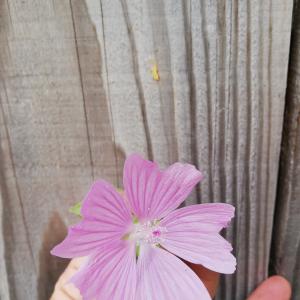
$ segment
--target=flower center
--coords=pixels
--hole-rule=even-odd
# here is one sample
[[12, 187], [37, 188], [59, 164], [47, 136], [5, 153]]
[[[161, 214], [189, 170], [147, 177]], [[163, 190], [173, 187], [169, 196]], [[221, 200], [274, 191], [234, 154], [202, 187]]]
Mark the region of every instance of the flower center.
[[139, 246], [142, 244], [147, 244], [156, 245], [160, 243], [162, 239], [162, 232], [166, 232], [166, 228], [159, 226], [159, 225], [158, 221], [146, 221], [148, 222], [140, 223], [134, 223], [131, 231], [128, 236], [128, 239], [131, 240], [135, 241], [136, 245]]

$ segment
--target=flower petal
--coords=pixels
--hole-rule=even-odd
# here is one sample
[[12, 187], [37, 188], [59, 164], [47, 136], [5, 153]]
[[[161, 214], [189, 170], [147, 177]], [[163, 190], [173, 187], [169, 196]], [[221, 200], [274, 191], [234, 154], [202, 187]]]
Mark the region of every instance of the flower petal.
[[161, 218], [181, 204], [189, 194], [193, 188], [202, 178], [202, 174], [194, 166], [187, 164], [175, 163], [164, 171], [160, 171], [158, 167], [155, 163], [145, 160], [135, 153], [127, 158], [124, 168], [124, 186], [127, 198], [131, 206], [133, 211], [139, 219], [157, 219]]
[[231, 219], [234, 215], [234, 207], [228, 204], [220, 203], [205, 204], [193, 205], [176, 210], [171, 213], [160, 222], [160, 226], [165, 227], [167, 231], [163, 232], [161, 245], [170, 252], [192, 263], [201, 264], [207, 268], [220, 273], [234, 273], [236, 265], [236, 260], [231, 253], [232, 249], [230, 243], [225, 240], [219, 233], [222, 228], [226, 227]]
[[99, 250], [97, 254], [89, 258], [89, 261], [71, 278], [71, 282], [79, 289], [83, 299], [104, 300], [125, 300], [135, 300], [136, 278], [136, 267], [135, 244], [121, 240], [102, 247]]
[[137, 283], [136, 300], [180, 300], [184, 299], [193, 300], [209, 300], [211, 299], [204, 285], [198, 277], [188, 266], [175, 256], [168, 252], [157, 247], [147, 246], [141, 246], [140, 255], [138, 259], [137, 270]]
[[81, 213], [83, 217], [82, 221], [75, 225], [70, 227], [66, 239], [54, 248], [51, 252], [54, 255], [66, 258], [69, 258], [89, 255], [100, 246], [115, 240], [120, 240], [125, 233], [131, 222], [131, 214], [120, 194], [116, 192], [111, 185], [104, 181], [97, 181], [92, 186], [84, 201], [81, 209]]

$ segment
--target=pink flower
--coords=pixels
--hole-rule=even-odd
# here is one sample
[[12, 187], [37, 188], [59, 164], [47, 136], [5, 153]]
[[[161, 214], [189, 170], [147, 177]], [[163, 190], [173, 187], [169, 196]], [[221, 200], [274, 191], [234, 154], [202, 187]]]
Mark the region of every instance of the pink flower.
[[79, 289], [84, 299], [119, 300], [202, 300], [211, 299], [204, 285], [194, 272], [182, 261], [178, 257], [196, 264], [200, 264], [211, 270], [222, 273], [231, 273], [235, 271], [236, 261], [231, 252], [233, 247], [218, 234], [229, 222], [234, 215], [234, 207], [228, 204], [217, 203], [193, 205], [175, 210], [190, 193], [195, 185], [202, 179], [202, 175], [193, 165], [176, 163], [162, 172], [155, 163], [145, 160], [134, 153], [126, 160], [124, 170], [124, 186], [126, 197], [122, 197], [110, 184], [102, 180], [95, 182], [85, 199], [81, 211], [82, 221], [71, 227], [65, 240], [54, 248], [51, 253], [57, 256], [68, 258], [83, 256], [88, 256], [87, 262], [71, 280]]

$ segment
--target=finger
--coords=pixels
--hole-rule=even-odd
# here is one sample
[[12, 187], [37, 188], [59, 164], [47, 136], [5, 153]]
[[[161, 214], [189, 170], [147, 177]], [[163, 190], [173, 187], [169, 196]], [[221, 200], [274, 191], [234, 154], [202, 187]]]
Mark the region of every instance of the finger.
[[251, 294], [247, 300], [289, 300], [291, 297], [291, 287], [289, 282], [284, 278], [280, 276], [272, 276], [266, 280], [261, 283], [255, 291]]
[[219, 273], [207, 269], [201, 265], [191, 264], [193, 263], [187, 262], [186, 262], [189, 267], [197, 274], [206, 287], [208, 291], [212, 298], [215, 297], [216, 294], [219, 281]]
[[52, 296], [49, 300], [81, 300], [82, 298], [78, 289], [71, 283], [69, 283], [70, 278], [77, 272], [79, 268], [86, 259], [86, 258], [82, 257], [80, 258], [76, 258], [72, 260], [64, 272], [60, 277], [57, 283], [56, 283], [54, 291]]

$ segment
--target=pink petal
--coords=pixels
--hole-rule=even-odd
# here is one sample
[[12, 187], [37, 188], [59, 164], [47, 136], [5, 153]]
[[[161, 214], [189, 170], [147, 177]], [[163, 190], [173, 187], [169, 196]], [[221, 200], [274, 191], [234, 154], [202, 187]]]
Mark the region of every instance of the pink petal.
[[83, 299], [104, 300], [135, 300], [136, 278], [136, 266], [135, 245], [122, 240], [100, 248], [98, 253], [90, 258], [86, 265], [81, 268], [76, 275], [71, 278], [71, 282], [79, 289]]
[[158, 167], [155, 163], [145, 160], [135, 153], [127, 158], [124, 168], [124, 186], [127, 198], [131, 206], [133, 211], [139, 219], [157, 219], [161, 218], [181, 204], [189, 194], [197, 183], [202, 179], [202, 175], [194, 166], [187, 164], [176, 163], [164, 171], [160, 171]]
[[136, 300], [181, 300], [185, 299], [192, 300], [209, 300], [211, 299], [204, 285], [195, 273], [184, 263], [178, 258], [164, 250], [157, 247], [147, 246], [141, 246], [140, 255], [138, 259], [137, 271], [138, 275], [137, 280], [137, 285]]
[[219, 233], [222, 228], [226, 227], [231, 219], [234, 215], [234, 207], [228, 204], [220, 203], [212, 203], [208, 204], [202, 204], [185, 207], [172, 212], [160, 222], [160, 226], [165, 227], [167, 231], [163, 232], [161, 245], [170, 252], [190, 262], [203, 265], [207, 268], [220, 273], [234, 273], [236, 265], [236, 260], [231, 253], [232, 249], [230, 243], [225, 240]]
[[130, 212], [120, 194], [116, 192], [111, 185], [104, 181], [97, 181], [92, 186], [83, 203], [81, 211], [83, 218], [81, 222], [69, 228], [68, 234], [64, 241], [55, 247], [51, 252], [54, 255], [67, 258], [89, 255], [96, 249], [102, 245], [115, 240], [120, 240], [125, 233], [128, 227], [132, 222]]

